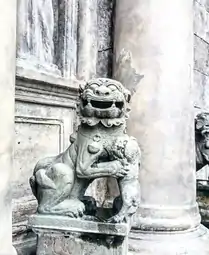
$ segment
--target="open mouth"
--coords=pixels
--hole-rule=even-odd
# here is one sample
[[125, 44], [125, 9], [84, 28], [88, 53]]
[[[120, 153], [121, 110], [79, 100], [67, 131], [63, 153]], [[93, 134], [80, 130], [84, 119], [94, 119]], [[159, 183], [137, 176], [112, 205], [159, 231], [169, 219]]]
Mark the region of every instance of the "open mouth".
[[[91, 100], [90, 103], [93, 108], [103, 109], [107, 109], [115, 106], [116, 107], [120, 109], [122, 109], [124, 104], [121, 100], [121, 102], [105, 101], [101, 101]], [[88, 101], [87, 100], [83, 100], [83, 106], [85, 107], [88, 103]]]

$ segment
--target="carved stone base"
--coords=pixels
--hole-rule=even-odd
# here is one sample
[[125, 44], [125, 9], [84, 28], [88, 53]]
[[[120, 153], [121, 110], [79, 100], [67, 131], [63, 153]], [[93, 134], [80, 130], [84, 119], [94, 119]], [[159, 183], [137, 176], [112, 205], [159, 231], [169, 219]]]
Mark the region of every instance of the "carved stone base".
[[38, 236], [37, 249], [37, 255], [109, 255], [128, 255], [128, 238], [129, 226], [126, 224], [111, 224], [99, 222], [76, 219], [68, 218], [68, 217], [44, 215], [34, 215], [29, 218], [29, 222], [28, 224]]
[[169, 232], [156, 233], [142, 232], [133, 232], [130, 234], [129, 245], [130, 255], [190, 255], [209, 255], [209, 230], [202, 225], [200, 225], [197, 229], [186, 232], [187, 231], [169, 233]]

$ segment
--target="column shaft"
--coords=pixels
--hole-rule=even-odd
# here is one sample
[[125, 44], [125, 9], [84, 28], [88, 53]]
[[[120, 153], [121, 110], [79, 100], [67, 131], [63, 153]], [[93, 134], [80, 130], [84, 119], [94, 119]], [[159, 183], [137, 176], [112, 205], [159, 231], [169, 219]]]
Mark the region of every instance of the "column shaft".
[[[144, 223], [143, 227], [149, 228], [147, 217], [152, 218], [152, 228], [154, 223], [161, 228], [163, 224], [174, 228], [179, 227], [183, 228], [194, 227], [200, 222], [196, 202], [194, 151], [194, 137], [193, 110], [191, 93], [193, 60], [192, 55], [193, 50], [192, 15], [192, 0], [177, 0], [173, 1], [163, 0], [157, 1], [153, 0], [149, 1], [132, 0], [128, 1], [120, 0], [117, 4], [115, 39], [115, 72], [116, 78], [123, 82], [124, 77], [127, 77], [128, 68], [123, 70], [123, 74], [119, 75], [119, 69], [127, 57], [130, 59], [130, 67], [135, 69], [134, 75], [142, 75], [141, 81], [133, 89], [132, 112], [129, 123], [129, 132], [137, 137], [142, 150], [142, 167], [140, 179], [141, 189], [140, 222]], [[125, 81], [128, 88], [133, 86], [129, 81]], [[166, 219], [174, 219], [173, 224], [171, 221]], [[190, 217], [190, 222], [186, 217]]]

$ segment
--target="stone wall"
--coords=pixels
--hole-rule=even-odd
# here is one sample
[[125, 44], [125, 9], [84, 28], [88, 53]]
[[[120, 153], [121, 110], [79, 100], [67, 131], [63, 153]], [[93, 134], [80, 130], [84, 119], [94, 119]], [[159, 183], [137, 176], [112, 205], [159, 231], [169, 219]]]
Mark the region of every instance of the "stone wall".
[[[194, 94], [195, 110], [195, 114], [202, 111], [209, 111], [209, 0], [195, 0], [194, 3]], [[198, 172], [197, 176], [199, 179], [203, 179], [207, 178], [208, 174], [208, 166]]]
[[99, 17], [98, 28], [99, 28], [98, 35], [99, 42], [98, 49], [98, 56], [97, 71], [97, 75], [101, 77], [111, 77], [112, 75], [112, 61], [113, 43], [112, 39], [113, 31], [113, 20], [112, 16], [113, 12], [113, 0], [98, 0], [98, 7], [99, 5], [98, 12]]
[[195, 104], [198, 108], [202, 108], [208, 110], [209, 110], [209, 0], [195, 0], [194, 3], [194, 79], [195, 91], [194, 96]]

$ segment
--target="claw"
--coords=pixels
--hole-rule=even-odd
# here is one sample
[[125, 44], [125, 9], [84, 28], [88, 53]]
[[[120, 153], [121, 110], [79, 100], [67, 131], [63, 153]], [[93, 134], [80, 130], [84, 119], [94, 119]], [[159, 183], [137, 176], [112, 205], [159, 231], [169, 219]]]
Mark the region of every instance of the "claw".
[[124, 217], [122, 216], [116, 215], [114, 216], [113, 216], [109, 219], [106, 221], [109, 223], [122, 223], [124, 219]]

